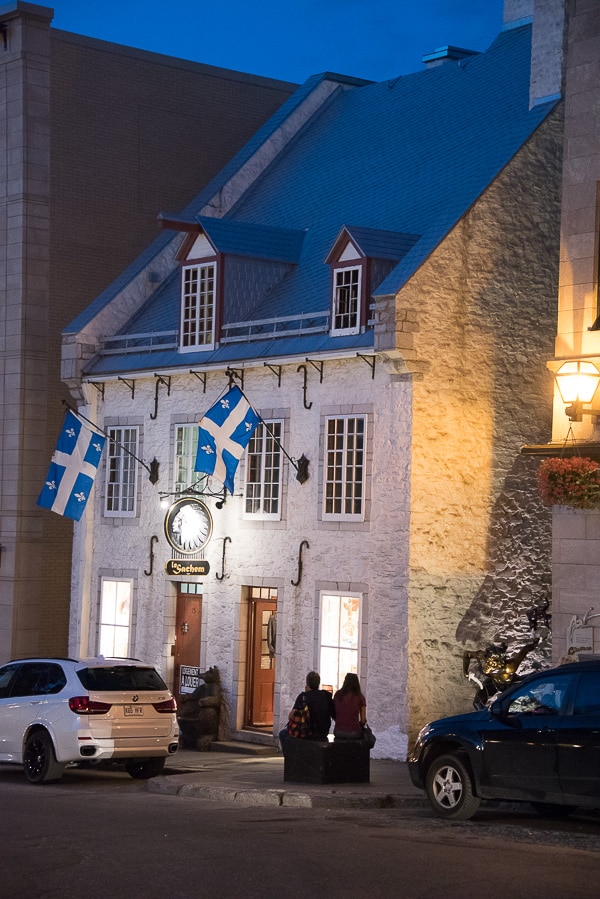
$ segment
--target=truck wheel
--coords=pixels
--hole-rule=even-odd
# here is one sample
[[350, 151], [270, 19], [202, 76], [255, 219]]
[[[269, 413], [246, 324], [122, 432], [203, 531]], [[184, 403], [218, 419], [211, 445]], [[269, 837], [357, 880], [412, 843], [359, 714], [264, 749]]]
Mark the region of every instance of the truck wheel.
[[426, 779], [426, 791], [428, 799], [435, 813], [442, 818], [456, 820], [466, 820], [472, 817], [478, 809], [480, 804], [480, 799], [474, 795], [470, 775], [465, 763], [457, 757], [452, 755], [443, 755], [436, 759], [428, 769]]
[[33, 784], [44, 784], [56, 782], [61, 779], [64, 772], [64, 766], [57, 763], [51, 738], [47, 731], [40, 729], [31, 733], [26, 740], [23, 757], [25, 775], [28, 781]]

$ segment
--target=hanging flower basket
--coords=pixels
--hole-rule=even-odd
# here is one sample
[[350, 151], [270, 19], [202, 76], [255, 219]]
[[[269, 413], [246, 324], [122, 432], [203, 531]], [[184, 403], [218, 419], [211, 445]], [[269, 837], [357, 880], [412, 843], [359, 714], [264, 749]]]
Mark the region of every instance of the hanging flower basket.
[[543, 501], [548, 505], [563, 505], [578, 509], [589, 509], [600, 507], [600, 467], [597, 462], [585, 457], [574, 456], [570, 458], [550, 458], [542, 462], [538, 470], [537, 478], [539, 491]]

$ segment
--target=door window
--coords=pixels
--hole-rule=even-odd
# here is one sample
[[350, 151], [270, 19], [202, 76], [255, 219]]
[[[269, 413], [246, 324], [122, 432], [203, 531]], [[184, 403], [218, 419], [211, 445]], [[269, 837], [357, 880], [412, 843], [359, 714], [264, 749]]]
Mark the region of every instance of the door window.
[[579, 681], [578, 688], [574, 703], [573, 714], [577, 716], [600, 716], [600, 672], [588, 672], [579, 677]]
[[572, 682], [572, 678], [565, 674], [559, 674], [550, 678], [535, 680], [512, 695], [508, 708], [508, 714], [531, 715], [548, 715], [553, 716], [564, 714], [569, 686]]

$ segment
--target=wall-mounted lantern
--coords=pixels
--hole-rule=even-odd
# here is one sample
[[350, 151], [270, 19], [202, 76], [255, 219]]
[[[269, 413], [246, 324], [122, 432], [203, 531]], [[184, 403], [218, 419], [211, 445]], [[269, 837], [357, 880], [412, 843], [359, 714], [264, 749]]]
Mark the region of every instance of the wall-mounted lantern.
[[565, 404], [565, 412], [570, 421], [582, 421], [582, 415], [598, 415], [599, 413], [590, 409], [583, 409], [584, 405], [591, 403], [600, 382], [600, 372], [593, 362], [574, 360], [563, 363], [555, 374], [556, 383], [562, 400]]

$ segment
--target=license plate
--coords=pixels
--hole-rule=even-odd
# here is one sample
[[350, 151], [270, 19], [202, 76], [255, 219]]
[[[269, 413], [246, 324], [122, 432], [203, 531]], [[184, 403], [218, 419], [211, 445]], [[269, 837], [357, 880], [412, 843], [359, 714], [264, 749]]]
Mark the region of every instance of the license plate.
[[143, 716], [143, 707], [136, 705], [125, 705], [124, 708], [124, 714], [126, 717], [131, 716]]

